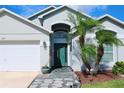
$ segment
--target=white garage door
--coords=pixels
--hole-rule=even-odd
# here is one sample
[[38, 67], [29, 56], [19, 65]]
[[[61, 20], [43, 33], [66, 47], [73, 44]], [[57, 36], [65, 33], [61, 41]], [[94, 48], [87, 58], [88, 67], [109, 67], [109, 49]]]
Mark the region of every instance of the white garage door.
[[21, 42], [15, 43], [16, 42], [12, 43], [14, 42], [7, 44], [5, 43], [1, 44], [0, 42], [0, 71], [40, 71], [40, 47], [38, 42], [34, 43], [35, 42], [31, 43], [27, 44], [28, 43], [23, 42], [25, 43]]

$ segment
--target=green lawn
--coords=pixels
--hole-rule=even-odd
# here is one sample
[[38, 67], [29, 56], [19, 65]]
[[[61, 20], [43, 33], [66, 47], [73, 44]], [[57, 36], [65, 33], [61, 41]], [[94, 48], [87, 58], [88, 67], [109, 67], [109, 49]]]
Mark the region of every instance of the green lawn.
[[107, 81], [102, 83], [98, 83], [88, 84], [82, 84], [82, 86], [80, 87], [85, 88], [124, 88], [124, 80], [113, 80], [111, 81]]

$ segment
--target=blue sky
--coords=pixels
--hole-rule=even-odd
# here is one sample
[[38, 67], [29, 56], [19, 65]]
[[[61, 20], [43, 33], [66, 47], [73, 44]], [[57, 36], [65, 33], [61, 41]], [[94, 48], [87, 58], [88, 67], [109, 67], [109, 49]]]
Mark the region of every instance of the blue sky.
[[[76, 5], [74, 6], [69, 6], [71, 7], [78, 10], [87, 13], [85, 14], [89, 14], [89, 15], [94, 17], [97, 18], [105, 14], [109, 14], [123, 21], [124, 21], [124, 5]], [[0, 5], [0, 8], [6, 8], [24, 17], [27, 17], [31, 15], [36, 12], [40, 11], [40, 10], [45, 8], [49, 6], [50, 5]], [[60, 5], [56, 6], [57, 7]]]

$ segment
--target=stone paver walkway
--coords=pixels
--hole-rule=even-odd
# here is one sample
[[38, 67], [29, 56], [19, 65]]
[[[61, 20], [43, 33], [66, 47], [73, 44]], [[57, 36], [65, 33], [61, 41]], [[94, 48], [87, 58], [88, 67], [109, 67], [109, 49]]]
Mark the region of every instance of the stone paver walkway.
[[74, 73], [70, 67], [64, 67], [60, 68], [53, 70], [50, 74], [46, 75], [39, 75], [32, 83], [29, 88], [75, 88], [80, 87], [80, 82], [79, 82], [77, 77], [75, 73]]

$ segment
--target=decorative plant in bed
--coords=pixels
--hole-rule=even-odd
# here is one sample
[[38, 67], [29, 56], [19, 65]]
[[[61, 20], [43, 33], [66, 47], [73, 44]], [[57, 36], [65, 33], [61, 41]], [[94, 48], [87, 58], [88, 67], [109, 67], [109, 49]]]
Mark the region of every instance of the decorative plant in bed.
[[116, 62], [112, 69], [112, 71], [104, 71], [100, 72], [100, 70], [97, 75], [93, 76], [89, 74], [91, 73], [88, 74], [87, 72], [75, 72], [79, 78], [81, 82], [82, 86], [81, 85], [82, 89], [84, 86], [85, 88], [88, 87], [86, 88], [91, 87], [96, 87], [97, 89], [97, 87], [101, 88], [99, 87], [104, 88], [102, 87], [106, 88], [106, 87], [110, 88], [114, 88], [123, 87], [124, 85], [124, 61], [119, 61], [121, 62]]
[[124, 77], [124, 61], [119, 61], [121, 62], [116, 62], [112, 69], [112, 72], [117, 75], [119, 75], [123, 77]]

